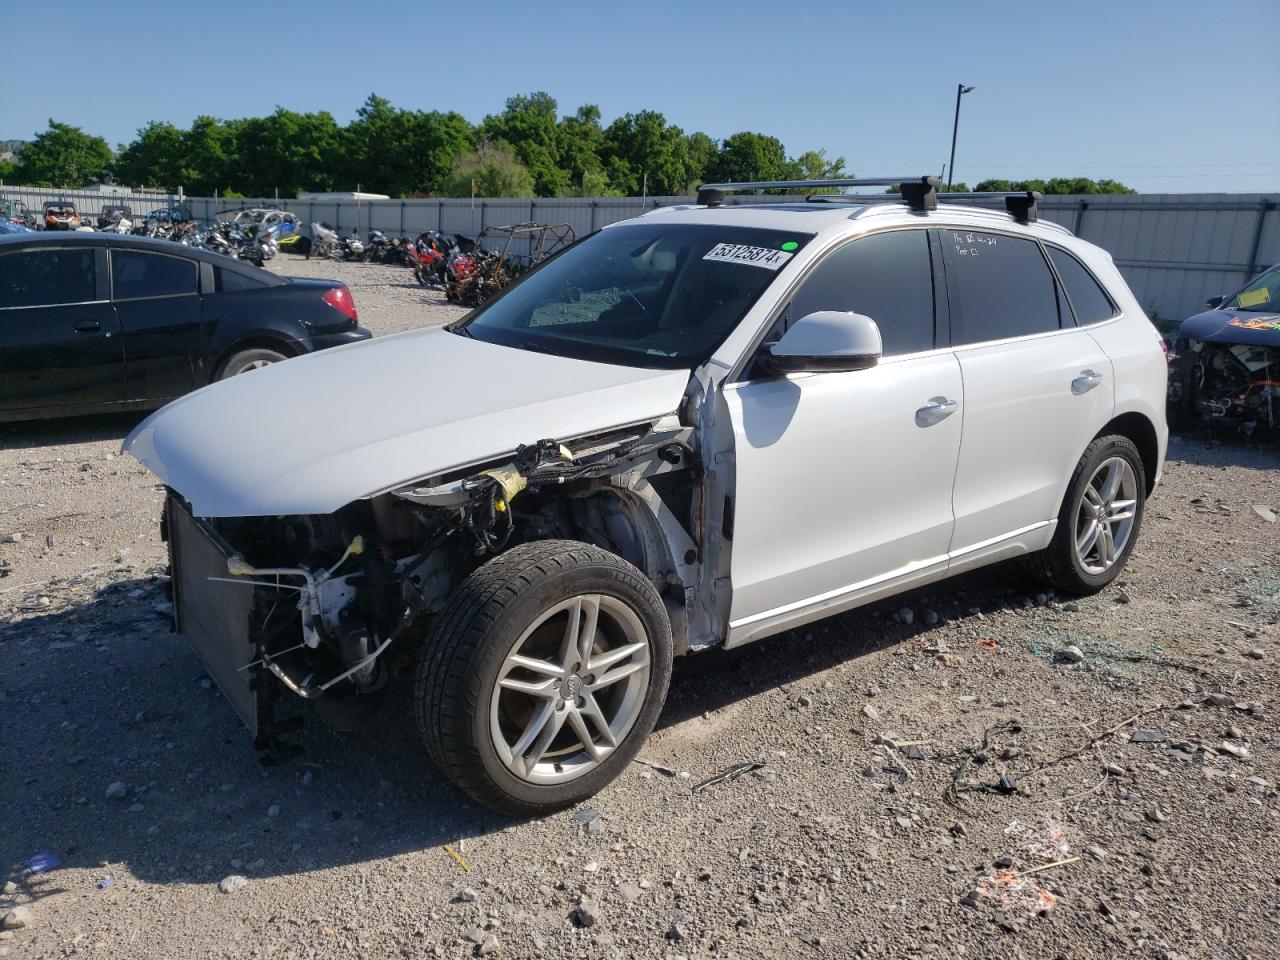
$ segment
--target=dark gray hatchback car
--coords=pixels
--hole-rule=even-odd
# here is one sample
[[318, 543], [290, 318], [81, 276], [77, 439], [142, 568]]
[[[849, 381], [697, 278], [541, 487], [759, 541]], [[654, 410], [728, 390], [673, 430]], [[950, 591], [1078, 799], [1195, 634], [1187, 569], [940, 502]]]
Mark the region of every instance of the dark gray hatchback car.
[[358, 325], [354, 301], [347, 286], [337, 281], [285, 278], [219, 255], [162, 240], [105, 233], [35, 233], [0, 237], [0, 422], [155, 408], [205, 384], [304, 353], [367, 339], [372, 333]]

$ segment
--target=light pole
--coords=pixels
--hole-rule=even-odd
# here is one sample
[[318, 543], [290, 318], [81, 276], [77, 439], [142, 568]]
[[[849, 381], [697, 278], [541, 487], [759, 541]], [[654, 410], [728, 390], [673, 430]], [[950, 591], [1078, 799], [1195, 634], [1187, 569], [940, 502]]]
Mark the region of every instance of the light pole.
[[963, 84], [958, 84], [957, 89], [955, 113], [950, 159], [947, 177], [947, 191], [949, 192], [952, 184], [954, 169], [954, 161], [960, 109], [960, 101], [962, 96], [974, 90], [975, 86], [967, 86]]

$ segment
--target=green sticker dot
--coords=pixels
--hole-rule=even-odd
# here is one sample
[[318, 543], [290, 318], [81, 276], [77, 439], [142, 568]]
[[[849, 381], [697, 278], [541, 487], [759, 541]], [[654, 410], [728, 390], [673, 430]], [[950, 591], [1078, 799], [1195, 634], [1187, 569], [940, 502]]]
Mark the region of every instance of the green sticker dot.
[[791, 252], [796, 250], [799, 246], [797, 242], [793, 241], [789, 241], [782, 244], [780, 250], [787, 252]]

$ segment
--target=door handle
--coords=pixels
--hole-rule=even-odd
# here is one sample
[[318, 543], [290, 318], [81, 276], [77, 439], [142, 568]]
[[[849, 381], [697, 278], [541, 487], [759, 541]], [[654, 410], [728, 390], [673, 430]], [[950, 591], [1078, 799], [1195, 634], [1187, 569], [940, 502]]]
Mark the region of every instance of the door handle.
[[943, 420], [955, 412], [959, 406], [959, 402], [940, 396], [938, 397], [930, 398], [929, 404], [916, 410], [915, 418], [918, 425], [924, 427], [930, 426]]
[[74, 322], [74, 331], [84, 333], [98, 332], [101, 328], [100, 321], [89, 319], [82, 319]]
[[1081, 374], [1072, 380], [1071, 387], [1073, 394], [1080, 395], [1085, 394], [1100, 384], [1103, 378], [1102, 374], [1090, 369], [1082, 370]]

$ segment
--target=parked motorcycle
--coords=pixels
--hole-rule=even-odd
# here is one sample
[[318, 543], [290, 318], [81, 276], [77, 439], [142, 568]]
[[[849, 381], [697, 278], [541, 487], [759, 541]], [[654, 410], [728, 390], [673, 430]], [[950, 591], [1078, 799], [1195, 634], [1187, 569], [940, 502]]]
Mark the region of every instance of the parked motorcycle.
[[360, 258], [366, 262], [391, 263], [398, 258], [397, 245], [378, 230], [370, 230]]

